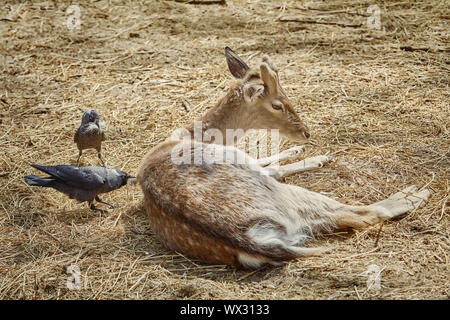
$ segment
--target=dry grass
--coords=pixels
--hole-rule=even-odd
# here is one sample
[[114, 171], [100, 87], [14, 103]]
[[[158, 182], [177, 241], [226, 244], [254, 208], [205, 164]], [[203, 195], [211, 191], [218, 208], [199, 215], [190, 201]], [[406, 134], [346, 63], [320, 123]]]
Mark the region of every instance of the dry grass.
[[[407, 1], [382, 3], [381, 30], [370, 30], [365, 27], [366, 9], [373, 1], [227, 1], [227, 6], [185, 4], [173, 1], [150, 2], [114, 1], [80, 2], [82, 29], [70, 31], [65, 25], [68, 2], [33, 2], [9, 1], [0, 13], [1, 52], [0, 99], [0, 299], [135, 299], [199, 298], [286, 299], [425, 299], [449, 297], [449, 115], [450, 95], [449, 24], [450, 10], [446, 1]], [[142, 196], [138, 187], [122, 189], [104, 197], [121, 207], [105, 215], [98, 214], [54, 191], [27, 187], [22, 178], [35, 171], [28, 164], [75, 164], [78, 150], [72, 140], [83, 110], [95, 108], [108, 123], [104, 154], [108, 166], [135, 172], [142, 157], [149, 149], [165, 139], [172, 130], [203, 114], [225, 91], [230, 80], [222, 52], [227, 44], [255, 64], [262, 53], [268, 53], [281, 70], [282, 84], [312, 130], [314, 145], [308, 147], [304, 157], [332, 152], [336, 160], [319, 171], [292, 176], [288, 181], [354, 204], [367, 204], [381, 199], [411, 184], [428, 185], [434, 193], [425, 206], [396, 221], [385, 223], [376, 249], [378, 226], [362, 231], [323, 236], [316, 242], [333, 249], [327, 255], [290, 262], [284, 267], [251, 272], [234, 270], [227, 267], [203, 265], [167, 250], [152, 236], [141, 205]], [[364, 272], [373, 263], [382, 269], [381, 292], [368, 291]], [[82, 290], [67, 290], [65, 266], [77, 264], [82, 272]], [[84, 164], [99, 164], [93, 150], [82, 158]], [[281, 22], [280, 17], [294, 17], [305, 22]], [[404, 51], [402, 46], [429, 50]], [[359, 27], [347, 27], [337, 24], [363, 24]]]

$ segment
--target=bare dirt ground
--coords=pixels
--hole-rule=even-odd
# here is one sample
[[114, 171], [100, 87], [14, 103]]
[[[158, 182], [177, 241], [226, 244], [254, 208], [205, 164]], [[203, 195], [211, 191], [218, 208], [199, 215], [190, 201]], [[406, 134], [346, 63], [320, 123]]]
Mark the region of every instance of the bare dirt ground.
[[[115, 1], [79, 2], [81, 29], [68, 29], [66, 8], [75, 2], [6, 1], [0, 12], [1, 69], [0, 83], [0, 299], [231, 299], [449, 299], [449, 200], [450, 10], [447, 1], [409, 1], [378, 3], [381, 13], [380, 30], [367, 28], [368, 9], [375, 1], [227, 1], [227, 5], [197, 5], [168, 1]], [[78, 152], [72, 138], [85, 109], [94, 108], [108, 124], [103, 154], [108, 166], [135, 173], [141, 159], [148, 150], [169, 136], [173, 130], [200, 116], [222, 96], [231, 80], [223, 54], [224, 46], [230, 46], [252, 65], [258, 63], [263, 52], [269, 54], [280, 70], [282, 84], [312, 131], [312, 144], [308, 145], [304, 157], [329, 153], [335, 154], [334, 161], [318, 171], [294, 175], [286, 182], [306, 187], [350, 204], [368, 204], [382, 199], [412, 184], [432, 188], [432, 197], [424, 206], [398, 220], [385, 223], [375, 247], [379, 226], [360, 231], [321, 236], [310, 245], [328, 246], [332, 250], [323, 256], [289, 262], [284, 267], [253, 271], [239, 271], [223, 266], [205, 265], [165, 249], [152, 235], [141, 205], [142, 196], [139, 187], [126, 187], [104, 196], [104, 200], [120, 206], [106, 214], [99, 214], [53, 190], [28, 187], [23, 180], [24, 175], [36, 172], [28, 164], [75, 164]], [[66, 266], [77, 265], [81, 272], [80, 290], [68, 290]], [[380, 290], [367, 289], [367, 281], [373, 268], [380, 270]], [[95, 151], [87, 151], [82, 159], [84, 165], [99, 165]], [[294, 145], [285, 141], [283, 149]]]

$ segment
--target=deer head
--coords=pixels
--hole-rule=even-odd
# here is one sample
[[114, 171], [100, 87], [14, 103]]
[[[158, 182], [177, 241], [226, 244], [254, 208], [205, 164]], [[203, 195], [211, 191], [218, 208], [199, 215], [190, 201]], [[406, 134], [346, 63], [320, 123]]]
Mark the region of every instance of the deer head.
[[299, 142], [305, 142], [310, 138], [309, 128], [303, 123], [287, 97], [279, 82], [278, 72], [268, 56], [264, 55], [258, 70], [249, 68], [247, 64], [234, 52], [230, 48], [226, 47], [225, 54], [228, 66], [231, 73], [234, 77], [240, 80], [236, 88], [242, 92], [244, 102], [240, 106], [245, 109], [246, 119], [250, 121], [245, 126], [257, 129], [279, 129], [280, 133], [290, 139]]

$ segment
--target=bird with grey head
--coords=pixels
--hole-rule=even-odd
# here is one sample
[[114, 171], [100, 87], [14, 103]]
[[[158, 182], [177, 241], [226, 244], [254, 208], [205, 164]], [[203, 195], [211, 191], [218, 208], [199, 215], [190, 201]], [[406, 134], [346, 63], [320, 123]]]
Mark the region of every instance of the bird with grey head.
[[90, 109], [85, 111], [82, 117], [81, 125], [76, 132], [74, 138], [74, 142], [76, 143], [79, 150], [79, 155], [77, 161], [77, 167], [79, 164], [80, 160], [83, 150], [92, 148], [97, 150], [98, 156], [103, 166], [105, 166], [104, 162], [101, 155], [101, 143], [105, 140], [105, 136], [103, 128], [103, 121], [100, 121], [100, 117], [97, 111]]
[[69, 198], [77, 200], [81, 202], [88, 202], [89, 208], [95, 211], [107, 212], [94, 206], [94, 199], [98, 202], [106, 204], [114, 209], [114, 206], [101, 200], [98, 195], [118, 189], [128, 183], [130, 179], [136, 178], [123, 171], [101, 166], [94, 166], [78, 167], [70, 165], [66, 165], [46, 166], [33, 164], [32, 167], [49, 175], [48, 177], [41, 177], [34, 175], [25, 176], [25, 181], [28, 185], [32, 186], [49, 187], [57, 190], [69, 196]]

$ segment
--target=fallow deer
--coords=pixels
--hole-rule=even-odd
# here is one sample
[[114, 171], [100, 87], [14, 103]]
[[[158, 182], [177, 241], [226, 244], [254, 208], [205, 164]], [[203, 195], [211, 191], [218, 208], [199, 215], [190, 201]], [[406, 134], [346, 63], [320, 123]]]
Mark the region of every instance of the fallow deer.
[[[346, 228], [363, 228], [400, 215], [419, 206], [431, 193], [425, 189], [420, 191], [414, 186], [409, 187], [385, 200], [366, 206], [355, 206], [343, 204], [319, 193], [310, 191], [298, 186], [285, 184], [278, 181], [288, 174], [319, 167], [329, 159], [323, 155], [285, 166], [273, 167], [270, 175], [263, 166], [271, 163], [270, 159], [256, 160], [230, 144], [224, 146], [218, 141], [211, 142], [188, 140], [175, 135], [155, 147], [142, 159], [137, 177], [144, 195], [144, 205], [149, 217], [151, 227], [159, 239], [170, 248], [185, 255], [208, 263], [223, 264], [246, 268], [258, 268], [267, 264], [278, 265], [288, 260], [322, 253], [324, 249], [306, 247], [305, 243], [317, 233]], [[265, 54], [258, 69], [252, 69], [229, 48], [225, 48], [225, 55], [230, 72], [237, 79], [228, 92], [201, 120], [203, 133], [211, 129], [217, 130], [225, 136], [226, 129], [278, 129], [282, 135], [297, 142], [305, 143], [311, 137], [307, 126], [303, 123], [280, 85], [278, 72], [269, 58]], [[173, 163], [173, 149], [181, 146], [193, 157], [198, 147], [232, 155], [244, 157], [247, 161], [238, 164], [232, 161], [214, 162], [203, 160], [196, 163]], [[293, 157], [295, 150], [280, 153], [280, 159]], [[194, 125], [185, 128], [190, 132], [194, 132]]]

